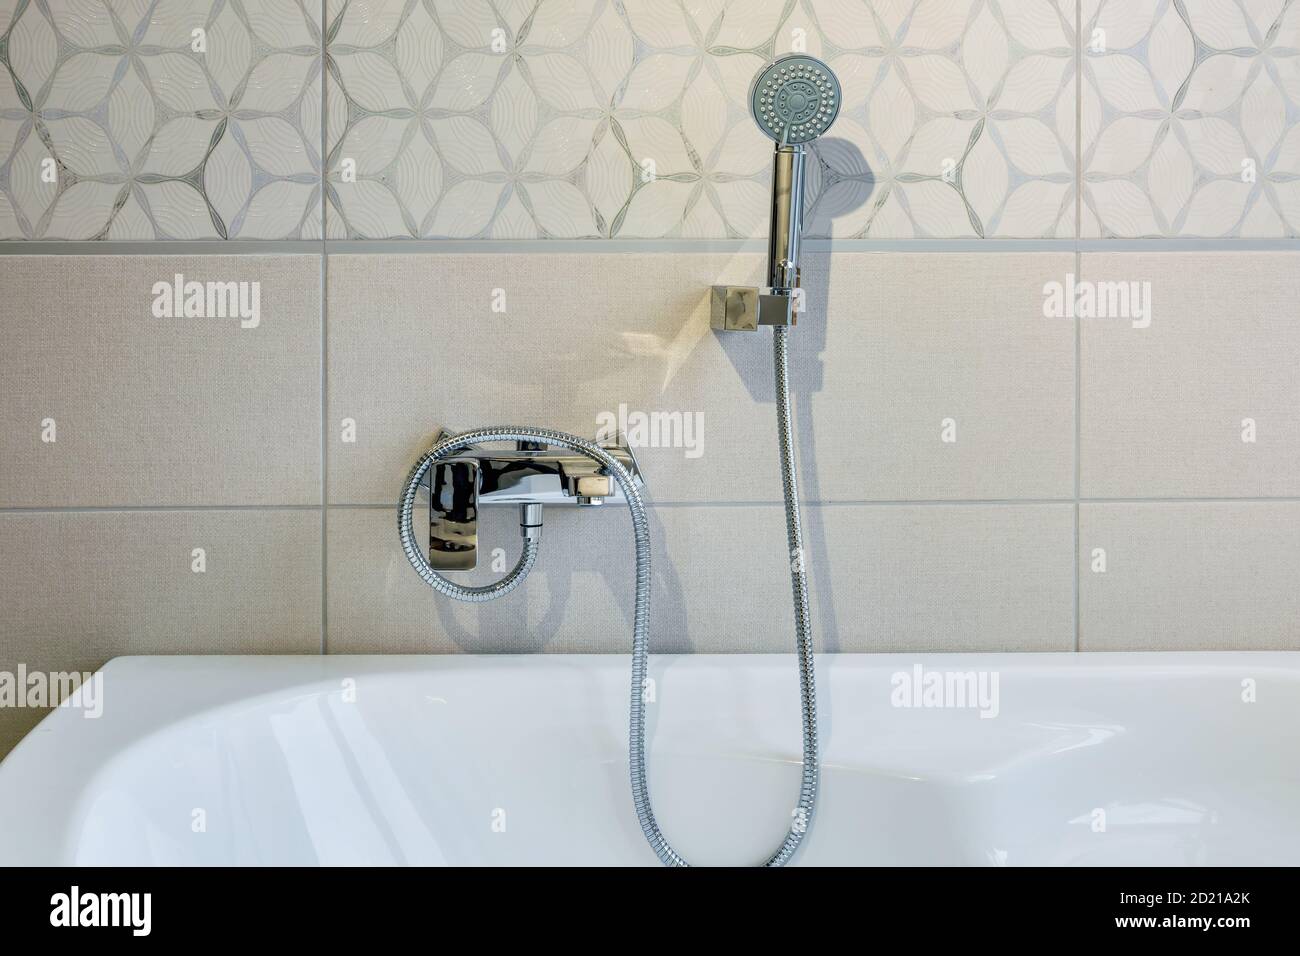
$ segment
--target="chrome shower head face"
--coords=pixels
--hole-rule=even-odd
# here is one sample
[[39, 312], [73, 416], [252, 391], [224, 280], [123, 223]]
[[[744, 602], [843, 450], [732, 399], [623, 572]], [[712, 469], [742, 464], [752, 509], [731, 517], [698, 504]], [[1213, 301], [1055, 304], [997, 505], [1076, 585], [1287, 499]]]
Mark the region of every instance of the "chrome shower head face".
[[803, 144], [816, 139], [830, 127], [838, 112], [841, 95], [840, 83], [828, 66], [817, 58], [802, 54], [792, 54], [777, 59], [756, 76], [750, 90], [751, 111], [762, 132], [780, 144]]

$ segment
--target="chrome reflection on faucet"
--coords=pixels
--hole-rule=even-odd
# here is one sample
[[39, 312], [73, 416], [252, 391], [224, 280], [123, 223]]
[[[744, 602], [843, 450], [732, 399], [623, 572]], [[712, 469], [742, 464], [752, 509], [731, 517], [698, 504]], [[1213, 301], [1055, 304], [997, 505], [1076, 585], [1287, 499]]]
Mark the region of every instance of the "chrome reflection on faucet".
[[[438, 462], [427, 472], [424, 484], [430, 491], [430, 564], [436, 571], [471, 571], [477, 566], [478, 538], [477, 532], [478, 510], [483, 505], [519, 504], [521, 537], [534, 542], [540, 541], [543, 505], [599, 506], [607, 499], [620, 504], [625, 498], [607, 468], [583, 454], [563, 454], [540, 442], [516, 441], [514, 449], [487, 449], [479, 444]], [[630, 448], [621, 435], [599, 445], [630, 473], [638, 488], [644, 487], [639, 466]], [[451, 435], [445, 430], [436, 438], [435, 445]]]
[[711, 305], [711, 327], [727, 331], [754, 331], [761, 326], [788, 326], [796, 324], [799, 305], [799, 249], [802, 227], [807, 143], [824, 134], [838, 114], [842, 91], [836, 76], [822, 61], [807, 55], [797, 54], [779, 58], [755, 77], [749, 92], [752, 113], [761, 131], [775, 142], [773, 165], [766, 282], [765, 287], [713, 286]]

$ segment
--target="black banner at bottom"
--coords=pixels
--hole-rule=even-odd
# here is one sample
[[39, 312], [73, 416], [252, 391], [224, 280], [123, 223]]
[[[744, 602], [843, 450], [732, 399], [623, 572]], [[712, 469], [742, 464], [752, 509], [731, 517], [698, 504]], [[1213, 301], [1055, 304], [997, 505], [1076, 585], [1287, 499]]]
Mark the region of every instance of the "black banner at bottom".
[[695, 927], [725, 927], [737, 942], [751, 925], [766, 943], [812, 921], [828, 931], [903, 933], [927, 944], [946, 939], [1014, 941], [1120, 939], [1155, 942], [1201, 939], [1228, 946], [1238, 940], [1267, 938], [1286, 929], [1292, 916], [1295, 873], [1284, 869], [1117, 869], [1095, 870], [968, 869], [791, 869], [778, 873], [738, 870], [701, 870], [676, 875], [659, 870], [523, 870], [43, 869], [1, 872], [0, 911], [8, 943], [41, 936], [40, 941], [210, 943], [249, 941], [338, 944], [430, 933], [480, 934], [490, 942], [516, 931], [529, 938], [583, 927], [583, 936], [630, 918], [646, 942]]

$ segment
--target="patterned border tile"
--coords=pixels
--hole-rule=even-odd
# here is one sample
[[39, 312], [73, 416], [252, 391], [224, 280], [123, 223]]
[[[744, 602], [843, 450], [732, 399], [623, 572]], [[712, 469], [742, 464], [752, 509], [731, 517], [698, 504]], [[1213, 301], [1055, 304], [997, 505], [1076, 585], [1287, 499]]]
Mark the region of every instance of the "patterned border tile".
[[1075, 108], [1074, 2], [1063, 0], [728, 0], [687, 4], [671, 0], [602, 0], [461, 4], [437, 0], [331, 0], [327, 20], [327, 233], [334, 238], [456, 237], [461, 238], [751, 238], [765, 233], [770, 147], [748, 116], [747, 91], [752, 76], [773, 56], [799, 49], [826, 58], [844, 81], [846, 108], [832, 132], [817, 145], [808, 207], [809, 234], [859, 237], [1074, 236]]
[[320, 175], [321, 55], [320, 4], [311, 0], [42, 0], [7, 0], [0, 13], [0, 239], [293, 239], [318, 237], [321, 231]]
[[81, 240], [466, 238], [471, 239], [746, 239], [764, 235], [769, 147], [747, 115], [747, 84], [763, 63], [784, 52], [806, 51], [829, 61], [843, 81], [845, 109], [831, 133], [815, 145], [807, 213], [809, 235], [872, 239], [1140, 237], [1300, 237], [1300, 0], [627, 0], [100, 0], [0, 0], [0, 238]]
[[1082, 236], [1090, 237], [1294, 237], [1300, 234], [1300, 2], [1283, 0], [1084, 0], [1084, 82], [1081, 108], [1084, 168]]

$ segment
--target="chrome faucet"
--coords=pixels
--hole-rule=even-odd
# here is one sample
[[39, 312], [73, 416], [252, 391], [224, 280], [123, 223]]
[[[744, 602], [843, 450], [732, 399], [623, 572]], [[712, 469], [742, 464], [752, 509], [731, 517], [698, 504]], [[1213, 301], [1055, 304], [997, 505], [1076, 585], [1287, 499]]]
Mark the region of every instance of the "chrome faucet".
[[[487, 505], [515, 504], [519, 505], [521, 537], [531, 541], [540, 538], [543, 505], [597, 506], [608, 500], [619, 502], [625, 500], [617, 483], [604, 467], [585, 455], [559, 453], [543, 443], [518, 441], [513, 449], [490, 450], [478, 445], [439, 461], [428, 472], [423, 484], [430, 492], [430, 565], [437, 571], [468, 571], [476, 568], [478, 545], [477, 524], [479, 507]], [[611, 442], [598, 443], [632, 474], [638, 489], [645, 486], [635, 457], [621, 435]], [[445, 430], [437, 437], [435, 444], [451, 434]]]
[[791, 326], [796, 324], [800, 303], [799, 248], [802, 224], [807, 143], [825, 133], [838, 113], [841, 91], [836, 75], [820, 59], [795, 53], [778, 59], [756, 76], [750, 88], [751, 111], [762, 132], [775, 141], [769, 229], [767, 281], [765, 287], [713, 286], [711, 304], [711, 327], [729, 331], [755, 331], [761, 326]]

